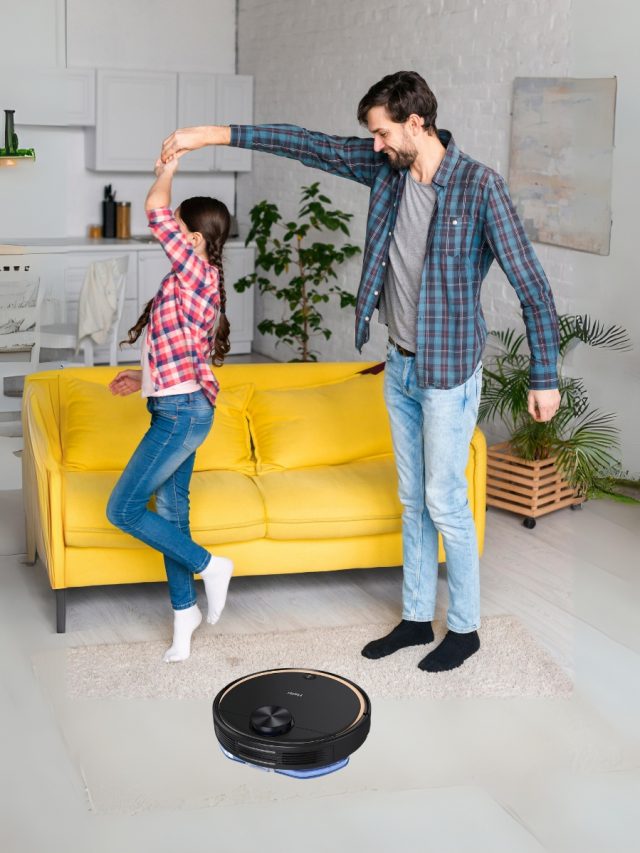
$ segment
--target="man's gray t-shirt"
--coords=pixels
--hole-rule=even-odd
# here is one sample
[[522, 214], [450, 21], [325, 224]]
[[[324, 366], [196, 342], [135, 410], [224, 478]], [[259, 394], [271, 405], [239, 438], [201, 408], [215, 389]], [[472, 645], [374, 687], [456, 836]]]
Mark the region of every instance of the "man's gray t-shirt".
[[426, 248], [427, 236], [436, 200], [436, 194], [431, 184], [418, 183], [408, 171], [406, 180], [390, 245], [388, 262], [384, 285], [379, 304], [379, 321], [388, 325], [389, 336], [399, 345], [412, 352], [416, 351], [417, 308]]

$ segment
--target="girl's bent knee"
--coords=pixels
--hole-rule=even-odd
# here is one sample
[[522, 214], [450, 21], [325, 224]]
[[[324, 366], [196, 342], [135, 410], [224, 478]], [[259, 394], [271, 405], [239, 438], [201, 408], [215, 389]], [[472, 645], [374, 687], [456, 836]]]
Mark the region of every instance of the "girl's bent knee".
[[126, 513], [117, 500], [113, 500], [113, 495], [109, 500], [106, 509], [106, 515], [109, 522], [116, 527], [124, 531], [130, 530], [133, 524], [130, 514]]

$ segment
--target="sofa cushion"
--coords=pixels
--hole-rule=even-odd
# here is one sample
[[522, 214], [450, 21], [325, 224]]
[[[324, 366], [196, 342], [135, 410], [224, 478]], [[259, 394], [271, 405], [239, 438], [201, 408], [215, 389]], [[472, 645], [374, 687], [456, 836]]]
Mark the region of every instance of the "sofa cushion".
[[[264, 537], [266, 530], [263, 500], [252, 478], [239, 472], [225, 471], [205, 471], [193, 473], [190, 494], [190, 524], [193, 538], [202, 545], [248, 541]], [[63, 523], [65, 544], [72, 547], [127, 548], [146, 547], [143, 543], [113, 526], [106, 517], [107, 501], [119, 476], [119, 472], [103, 471], [66, 471], [64, 475]]]
[[[123, 470], [149, 425], [150, 417], [144, 400], [137, 394], [121, 397], [113, 396], [106, 385], [73, 377], [65, 377], [63, 372], [60, 379], [61, 417], [61, 437], [64, 467], [70, 470]], [[255, 471], [246, 411], [254, 386], [246, 384], [221, 391], [218, 397], [212, 430], [196, 454], [195, 471], [228, 469], [250, 473]]]
[[203, 443], [197, 450], [194, 471], [208, 471], [231, 470], [251, 474], [255, 473], [255, 460], [252, 447], [247, 412], [248, 405], [254, 390], [250, 383], [225, 389], [221, 389], [216, 399], [215, 413], [212, 429]]
[[334, 538], [360, 536], [397, 532], [401, 527], [401, 507], [397, 495], [397, 480], [394, 458], [389, 456], [332, 466], [320, 466], [294, 470], [270, 472], [255, 478], [264, 500], [267, 519], [267, 537], [273, 539], [292, 540]]
[[249, 404], [248, 412], [255, 449], [258, 473], [322, 465], [339, 465], [351, 461], [384, 455], [392, 452], [391, 434], [383, 396], [383, 374], [355, 376], [340, 382], [311, 387], [265, 390], [256, 390]]

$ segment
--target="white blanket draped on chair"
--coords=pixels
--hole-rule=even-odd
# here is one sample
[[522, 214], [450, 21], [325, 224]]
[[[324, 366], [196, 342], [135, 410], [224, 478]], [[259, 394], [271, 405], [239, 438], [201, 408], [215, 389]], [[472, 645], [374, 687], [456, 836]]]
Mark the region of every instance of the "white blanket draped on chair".
[[92, 263], [89, 268], [79, 297], [78, 314], [78, 341], [77, 352], [81, 340], [89, 335], [96, 345], [104, 345], [108, 338], [109, 332], [117, 315], [119, 290], [121, 275], [117, 260], [113, 259]]
[[116, 365], [117, 359], [118, 329], [123, 309], [128, 265], [128, 256], [93, 262], [88, 268], [79, 298], [77, 323], [66, 323], [41, 326], [41, 347], [52, 348], [83, 350], [85, 364], [90, 365], [94, 363], [94, 344], [100, 346], [109, 345], [109, 364]]

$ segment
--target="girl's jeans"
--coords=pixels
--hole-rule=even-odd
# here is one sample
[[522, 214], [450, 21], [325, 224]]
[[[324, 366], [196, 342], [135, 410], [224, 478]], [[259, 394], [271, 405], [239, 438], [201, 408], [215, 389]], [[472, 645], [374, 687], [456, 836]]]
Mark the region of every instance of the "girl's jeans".
[[[111, 523], [163, 553], [171, 603], [174, 610], [185, 609], [195, 604], [197, 599], [193, 575], [204, 569], [210, 558], [210, 553], [191, 539], [189, 523], [189, 489], [196, 451], [208, 434], [212, 425], [214, 410], [204, 393], [199, 392], [147, 398], [147, 407], [151, 415], [151, 425], [139, 444], [112, 492], [107, 507], [107, 517]], [[149, 499], [156, 494], [156, 513], [148, 509]]]
[[468, 485], [465, 474], [471, 438], [476, 424], [482, 381], [482, 366], [464, 383], [451, 389], [419, 388], [417, 384], [414, 358], [403, 356], [390, 346], [387, 357], [384, 386], [385, 399], [390, 419], [399, 483], [399, 495], [403, 508], [402, 528], [403, 542], [403, 619], [415, 621], [431, 621], [435, 615], [438, 569], [438, 531], [442, 534], [446, 558], [449, 598], [447, 621], [448, 628], [459, 633], [468, 633], [478, 628], [480, 622], [479, 589], [479, 561], [476, 532], [467, 496]]

